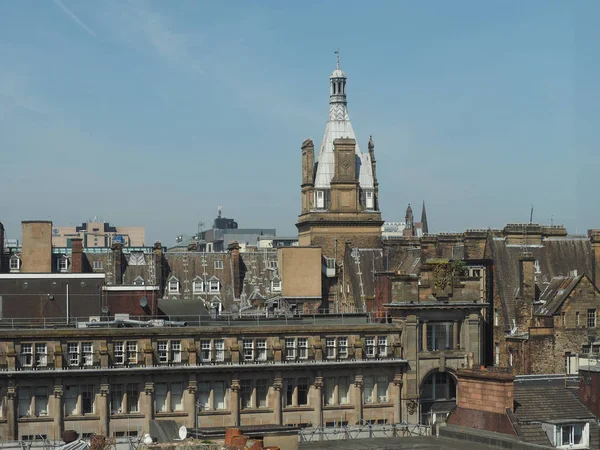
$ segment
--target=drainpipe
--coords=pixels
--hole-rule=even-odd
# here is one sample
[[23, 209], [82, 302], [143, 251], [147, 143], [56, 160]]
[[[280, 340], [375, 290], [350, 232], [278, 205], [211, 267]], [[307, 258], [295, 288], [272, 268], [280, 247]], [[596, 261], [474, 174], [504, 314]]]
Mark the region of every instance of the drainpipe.
[[70, 322], [70, 306], [69, 289], [69, 285], [70, 284], [66, 283], [66, 322], [68, 326]]

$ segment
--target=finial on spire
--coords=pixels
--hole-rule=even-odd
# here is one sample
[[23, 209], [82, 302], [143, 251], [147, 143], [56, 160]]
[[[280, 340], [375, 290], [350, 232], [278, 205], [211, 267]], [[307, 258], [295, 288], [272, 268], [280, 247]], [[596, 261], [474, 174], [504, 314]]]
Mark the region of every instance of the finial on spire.
[[336, 56], [336, 69], [339, 69], [340, 67], [340, 53], [339, 49], [336, 49], [334, 52], [334, 53]]

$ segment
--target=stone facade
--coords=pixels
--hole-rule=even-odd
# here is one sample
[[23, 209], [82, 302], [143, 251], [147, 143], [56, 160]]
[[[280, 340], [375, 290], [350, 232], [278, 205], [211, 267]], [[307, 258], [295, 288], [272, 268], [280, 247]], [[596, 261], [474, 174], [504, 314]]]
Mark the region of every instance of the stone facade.
[[[84, 436], [93, 433], [121, 436], [139, 436], [148, 431], [150, 420], [170, 419], [190, 427], [195, 425], [195, 403], [199, 401], [198, 421], [201, 427], [252, 425], [267, 423], [315, 426], [342, 422], [352, 424], [366, 421], [401, 423], [404, 409], [400, 389], [407, 362], [402, 359], [401, 337], [402, 327], [393, 324], [319, 325], [239, 327], [228, 329], [220, 327], [187, 328], [15, 330], [0, 332], [0, 387], [2, 400], [0, 432], [5, 439], [19, 439], [39, 433], [55, 440], [64, 429], [74, 429]], [[372, 353], [369, 346], [372, 338], [385, 344]]]

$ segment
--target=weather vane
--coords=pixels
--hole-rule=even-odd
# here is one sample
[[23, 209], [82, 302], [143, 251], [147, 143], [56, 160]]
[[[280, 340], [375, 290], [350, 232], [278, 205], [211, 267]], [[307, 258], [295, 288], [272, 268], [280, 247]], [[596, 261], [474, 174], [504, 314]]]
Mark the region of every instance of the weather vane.
[[339, 69], [340, 59], [340, 53], [339, 49], [338, 49], [334, 51], [334, 53], [336, 56], [336, 68]]

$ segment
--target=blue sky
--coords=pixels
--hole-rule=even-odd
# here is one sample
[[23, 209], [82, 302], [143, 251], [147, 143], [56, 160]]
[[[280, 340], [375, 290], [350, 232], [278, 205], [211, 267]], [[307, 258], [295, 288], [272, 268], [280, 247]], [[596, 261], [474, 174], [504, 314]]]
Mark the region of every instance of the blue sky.
[[279, 234], [295, 234], [295, 222], [300, 209], [300, 143], [309, 136], [320, 143], [328, 112], [328, 77], [335, 64], [334, 49], [341, 50], [341, 65], [348, 75], [349, 112], [363, 150], [371, 133], [375, 140], [382, 214], [385, 220], [403, 220], [406, 204], [426, 202], [432, 232], [494, 227], [529, 219], [530, 204], [534, 205], [534, 221], [567, 225], [573, 233], [600, 226], [598, 124], [600, 118], [598, 4], [594, 2], [482, 2], [478, 1], [386, 2], [263, 2], [22, 0], [0, 2], [0, 150], [1, 172], [0, 217], [10, 237], [20, 237], [20, 220], [51, 219], [57, 225], [77, 224], [95, 216], [119, 225], [145, 225], [149, 244], [156, 240], [171, 244], [177, 234], [195, 232], [197, 221], [213, 222], [218, 204], [243, 227], [276, 227]]

